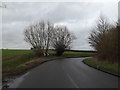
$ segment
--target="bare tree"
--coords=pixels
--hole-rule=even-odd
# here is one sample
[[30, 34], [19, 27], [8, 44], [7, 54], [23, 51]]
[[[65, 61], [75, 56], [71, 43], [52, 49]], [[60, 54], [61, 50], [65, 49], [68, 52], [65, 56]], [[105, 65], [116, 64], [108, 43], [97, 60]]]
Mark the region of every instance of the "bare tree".
[[55, 47], [56, 54], [57, 56], [61, 56], [62, 54], [65, 50], [66, 49], [70, 48], [70, 45], [75, 38], [75, 36], [71, 33], [69, 32], [66, 26], [55, 26], [53, 30], [52, 37], [52, 39], [51, 44], [54, 49]]
[[40, 22], [34, 25], [31, 25], [27, 28], [26, 29], [24, 33], [25, 37], [25, 41], [29, 43], [30, 44], [37, 55], [40, 56], [44, 53], [47, 53], [48, 50], [50, 45], [49, 46], [51, 38], [50, 35], [51, 37], [51, 29], [53, 29], [53, 27], [51, 23], [49, 22], [46, 23], [43, 21]]
[[110, 24], [105, 17], [100, 17], [98, 21], [96, 26], [92, 32], [89, 38], [89, 42], [92, 47], [96, 50], [97, 50], [98, 54], [98, 56], [97, 56], [99, 60], [108, 60], [112, 62], [117, 60], [117, 52], [116, 52], [118, 48], [118, 38], [117, 33], [116, 26]]
[[[100, 41], [102, 43], [102, 40], [104, 39], [105, 34], [108, 32], [108, 30], [111, 28], [111, 25], [108, 23], [107, 19], [104, 17], [103, 16], [100, 16], [99, 20], [98, 20], [97, 24], [93, 30], [89, 38], [89, 42], [92, 47], [94, 47], [97, 50], [100, 49], [101, 44], [100, 44]], [[100, 44], [100, 45], [99, 44]]]
[[70, 46], [70, 45], [75, 38], [75, 37], [72, 33], [71, 34], [68, 30], [66, 26], [55, 26], [49, 22], [45, 23], [44, 21], [40, 22], [34, 25], [31, 25], [27, 28], [26, 29], [24, 33], [25, 35], [25, 41], [29, 43], [32, 46], [33, 50], [34, 52], [35, 50], [35, 55], [36, 53], [39, 57], [40, 56], [44, 53], [45, 54], [47, 54], [48, 50], [50, 46], [54, 48], [55, 48], [56, 52], [56, 55], [60, 56], [65, 50], [66, 48], [67, 50]]
[[45, 47], [46, 45], [45, 50], [46, 55], [48, 51], [48, 49], [49, 49], [52, 38], [52, 32], [53, 34], [52, 30], [54, 29], [54, 25], [49, 22], [47, 23], [46, 36], [46, 41], [45, 39], [46, 42]]

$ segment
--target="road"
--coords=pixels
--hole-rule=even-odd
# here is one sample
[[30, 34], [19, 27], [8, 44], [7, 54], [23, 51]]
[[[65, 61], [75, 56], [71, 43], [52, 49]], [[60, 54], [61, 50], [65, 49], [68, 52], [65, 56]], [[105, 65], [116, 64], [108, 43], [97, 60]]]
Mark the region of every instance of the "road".
[[50, 61], [40, 65], [37, 67], [31, 70], [27, 73], [16, 79], [10, 86], [10, 88], [117, 88], [118, 86], [118, 77], [105, 73], [101, 71], [99, 71], [84, 64], [82, 61], [85, 58], [65, 58], [67, 59], [62, 59]]

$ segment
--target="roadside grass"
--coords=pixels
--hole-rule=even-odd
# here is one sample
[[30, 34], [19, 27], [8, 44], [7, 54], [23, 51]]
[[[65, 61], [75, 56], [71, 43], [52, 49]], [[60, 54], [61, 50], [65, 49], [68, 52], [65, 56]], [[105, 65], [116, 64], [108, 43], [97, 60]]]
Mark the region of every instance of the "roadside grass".
[[119, 71], [120, 66], [116, 63], [110, 63], [107, 61], [101, 61], [95, 60], [92, 58], [88, 59], [83, 60], [84, 63], [88, 65], [98, 69], [112, 74], [119, 75], [120, 69]]
[[[18, 67], [19, 65], [24, 63], [32, 59], [28, 56], [30, 55], [25, 54], [27, 55], [22, 55], [21, 57], [17, 59], [5, 60], [2, 61], [2, 71], [3, 77], [8, 76], [10, 74], [18, 73], [15, 71], [17, 69], [17, 65]], [[20, 71], [20, 70], [21, 69], [17, 70]]]
[[10, 63], [10, 61], [4, 64], [3, 62], [3, 78], [13, 76], [19, 75], [34, 67], [44, 62], [56, 59], [59, 57], [49, 56], [51, 57], [45, 57], [35, 58], [29, 59], [25, 57], [24, 57], [20, 59], [15, 61], [11, 61]]
[[3, 78], [11, 76], [15, 76], [20, 74], [23, 73], [31, 68], [32, 68], [40, 64], [41, 63], [52, 60], [61, 58], [72, 57], [77, 57], [86, 56], [90, 56], [94, 55], [94, 53], [88, 52], [63, 52], [65, 53], [61, 56], [59, 57], [53, 56], [55, 55], [55, 51], [50, 50], [47, 52], [51, 55], [50, 56], [44, 57], [40, 57], [40, 58], [32, 56], [31, 52], [32, 54], [31, 50], [14, 50], [6, 49], [2, 49], [2, 73], [3, 77], [2, 75]]

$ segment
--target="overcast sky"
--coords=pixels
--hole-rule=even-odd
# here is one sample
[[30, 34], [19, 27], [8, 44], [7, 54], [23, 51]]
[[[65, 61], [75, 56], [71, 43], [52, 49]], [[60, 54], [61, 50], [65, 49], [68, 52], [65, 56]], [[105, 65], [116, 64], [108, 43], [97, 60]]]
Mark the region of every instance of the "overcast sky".
[[75, 2], [77, 3], [69, 2], [64, 3], [62, 2], [44, 2], [46, 3], [38, 2], [14, 2], [4, 2], [3, 5], [5, 4], [7, 7], [8, 8], [2, 8], [2, 36], [3, 34], [2, 43], [2, 48], [10, 48], [25, 49], [30, 48], [29, 44], [24, 41], [24, 35], [23, 33], [25, 28], [31, 24], [35, 23], [41, 20], [45, 20], [46, 21], [48, 20], [56, 24], [62, 24], [67, 26], [69, 30], [75, 34], [77, 38], [73, 43], [72, 45], [72, 49], [85, 50], [89, 50], [93, 49], [89, 46], [88, 41], [88, 37], [97, 20], [100, 15], [103, 15], [109, 19], [111, 23], [117, 21], [118, 17], [118, 3], [116, 2]]

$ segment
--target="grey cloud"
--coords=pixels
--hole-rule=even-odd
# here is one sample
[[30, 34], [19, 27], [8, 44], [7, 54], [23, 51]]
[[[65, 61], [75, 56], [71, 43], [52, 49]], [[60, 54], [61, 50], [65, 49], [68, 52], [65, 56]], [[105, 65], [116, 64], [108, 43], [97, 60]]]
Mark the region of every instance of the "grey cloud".
[[[94, 7], [98, 6], [99, 8], [100, 4], [96, 5], [94, 5], [90, 3], [78, 3], [80, 4], [76, 3], [78, 4], [74, 3], [60, 3], [57, 8], [53, 11], [49, 12], [45, 15], [45, 18], [47, 18], [55, 22], [60, 22], [65, 21], [70, 19], [81, 20], [88, 18], [91, 18], [91, 15], [95, 14], [97, 11], [98, 13], [97, 8]], [[95, 13], [91, 13], [91, 11], [93, 12]], [[89, 8], [90, 7], [92, 8]]]
[[22, 3], [18, 4], [20, 3], [14, 3], [16, 2], [12, 3], [8, 2], [10, 3], [5, 3], [8, 4], [8, 8], [7, 9], [3, 9], [3, 14], [2, 12], [3, 17], [1, 18], [3, 18], [3, 22], [7, 23], [8, 22], [15, 22], [13, 21], [20, 22], [26, 21], [28, 22], [32, 22], [42, 18], [42, 16], [48, 12], [49, 12], [56, 7], [57, 4], [55, 3], [54, 2], [52, 7], [50, 3], [43, 3], [45, 4], [41, 3]]
[[[65, 24], [70, 30], [72, 32], [77, 36], [77, 39], [74, 41], [72, 45], [74, 47], [71, 49], [93, 49], [89, 46], [88, 41], [88, 37], [90, 33], [92, 28], [95, 24], [95, 22], [101, 13], [111, 19], [111, 21], [117, 19], [117, 8], [116, 3], [92, 3], [88, 2], [72, 3], [51, 3], [53, 2], [47, 3], [28, 3], [22, 2], [24, 3], [16, 2], [18, 3], [12, 2], [8, 2], [4, 4], [8, 5], [6, 9], [3, 9], [2, 18], [3, 22], [2, 23], [2, 28], [3, 34], [2, 32], [3, 38], [3, 48], [30, 48], [30, 45], [26, 44], [24, 40], [24, 36], [23, 34], [24, 30], [29, 24], [38, 22], [40, 20], [49, 20], [54, 23], [59, 24]], [[112, 12], [110, 11], [112, 8]]]

